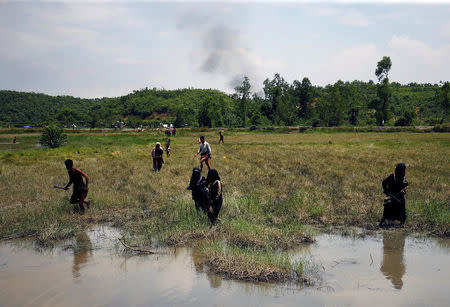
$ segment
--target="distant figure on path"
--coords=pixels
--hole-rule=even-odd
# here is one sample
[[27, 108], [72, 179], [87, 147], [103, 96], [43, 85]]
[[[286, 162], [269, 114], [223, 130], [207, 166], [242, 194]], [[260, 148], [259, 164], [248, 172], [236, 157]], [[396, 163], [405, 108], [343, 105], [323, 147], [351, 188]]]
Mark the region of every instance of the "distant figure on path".
[[175, 136], [176, 134], [176, 128], [175, 126], [172, 130], [172, 135]]
[[378, 227], [382, 227], [386, 219], [387, 220], [399, 220], [402, 226], [406, 220], [406, 208], [405, 199], [406, 187], [409, 185], [405, 177], [406, 175], [406, 166], [403, 162], [396, 165], [395, 172], [382, 181], [383, 190], [386, 195], [386, 198], [384, 202], [384, 210], [382, 218]]
[[161, 168], [163, 163], [164, 163], [163, 158], [163, 148], [162, 150], [161, 145], [158, 141], [152, 151], [153, 165], [153, 170], [156, 171], [160, 171]]
[[206, 163], [209, 171], [211, 169], [209, 161], [211, 158], [211, 148], [208, 142], [205, 141], [205, 137], [201, 135], [200, 140], [201, 144], [199, 149], [197, 153], [194, 156], [196, 157], [199, 153], [201, 157], [200, 162], [200, 167], [201, 171], [203, 167], [203, 163]]
[[[70, 203], [74, 204], [78, 203], [80, 212], [82, 215], [85, 211], [84, 204], [86, 204], [88, 209], [90, 208], [90, 201], [85, 199], [88, 193], [88, 186], [89, 178], [87, 174], [83, 172], [79, 169], [73, 167], [73, 161], [69, 159], [64, 161], [69, 177], [69, 181], [63, 190], [68, 190], [69, 186], [73, 184], [73, 193], [70, 199]], [[83, 182], [83, 177], [85, 178], [85, 182]]]
[[13, 144], [16, 144], [17, 142], [17, 138], [15, 135], [13, 139]]
[[171, 153], [171, 147], [170, 149], [171, 142], [170, 138], [168, 138], [165, 143], [165, 146], [166, 156], [169, 157]]
[[219, 143], [219, 145], [221, 141], [223, 145], [224, 143], [224, 139], [222, 131], [219, 131], [219, 137], [220, 135]]
[[210, 169], [207, 176], [206, 180], [206, 184], [209, 190], [209, 201], [208, 216], [213, 226], [217, 223], [218, 215], [220, 211], [223, 202], [222, 191], [222, 184], [218, 172], [214, 169]]

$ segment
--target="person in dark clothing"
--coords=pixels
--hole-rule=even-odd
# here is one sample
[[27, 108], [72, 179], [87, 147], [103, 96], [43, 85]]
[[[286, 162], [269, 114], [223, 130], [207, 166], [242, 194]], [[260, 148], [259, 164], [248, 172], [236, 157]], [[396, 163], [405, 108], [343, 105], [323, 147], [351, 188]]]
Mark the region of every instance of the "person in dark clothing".
[[222, 131], [219, 131], [219, 137], [220, 135], [219, 144], [222, 142], [223, 145], [224, 143], [224, 137]]
[[154, 171], [160, 171], [161, 168], [163, 163], [164, 163], [163, 158], [163, 148], [162, 150], [161, 145], [158, 141], [152, 151], [153, 164], [153, 167]]
[[195, 204], [195, 207], [197, 211], [201, 209], [205, 213], [207, 213], [209, 205], [208, 190], [206, 187], [206, 179], [201, 175], [201, 171], [199, 168], [195, 167], [193, 170], [191, 177], [190, 182], [187, 189], [192, 191], [192, 198]]
[[409, 185], [405, 177], [406, 175], [406, 166], [404, 163], [400, 163], [396, 166], [394, 174], [389, 175], [382, 183], [384, 193], [386, 194], [386, 198], [384, 202], [384, 210], [382, 218], [380, 222], [379, 227], [383, 226], [385, 220], [399, 220], [402, 226], [406, 220], [406, 208], [405, 199], [406, 187]]
[[222, 184], [218, 173], [216, 169], [211, 169], [208, 173], [206, 181], [206, 184], [209, 190], [209, 201], [208, 216], [213, 226], [216, 224], [218, 219], [218, 215], [222, 206], [223, 201], [222, 192]]
[[[86, 204], [88, 209], [90, 208], [90, 201], [85, 199], [88, 193], [88, 185], [89, 179], [88, 175], [83, 172], [79, 169], [73, 167], [73, 161], [68, 158], [65, 162], [66, 169], [68, 170], [69, 180], [67, 184], [64, 188], [64, 190], [68, 190], [69, 186], [73, 184], [73, 193], [70, 199], [70, 203], [73, 204], [79, 203], [79, 207], [80, 213], [84, 213], [85, 209], [83, 204]], [[83, 177], [85, 178], [85, 182], [83, 181]]]
[[170, 149], [171, 141], [169, 137], [166, 141], [165, 146], [166, 156], [169, 157], [171, 153], [171, 147]]

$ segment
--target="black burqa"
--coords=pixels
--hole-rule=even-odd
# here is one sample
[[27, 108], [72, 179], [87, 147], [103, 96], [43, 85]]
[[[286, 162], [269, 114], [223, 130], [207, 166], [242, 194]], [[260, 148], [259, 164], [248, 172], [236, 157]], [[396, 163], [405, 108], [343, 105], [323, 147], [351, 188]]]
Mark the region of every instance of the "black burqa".
[[394, 174], [389, 175], [386, 179], [382, 181], [383, 190], [387, 197], [384, 203], [384, 210], [382, 219], [380, 222], [380, 227], [385, 220], [397, 220], [404, 224], [406, 217], [406, 206], [405, 202], [404, 189], [409, 185], [405, 177], [406, 167], [404, 163], [400, 163], [396, 166]]
[[195, 206], [197, 210], [201, 209], [205, 212], [207, 212], [209, 204], [209, 195], [208, 190], [206, 186], [206, 179], [201, 175], [201, 171], [199, 168], [195, 167], [193, 170], [191, 177], [190, 182], [187, 189], [192, 191], [192, 199], [194, 200]]
[[216, 169], [211, 169], [208, 173], [206, 180], [206, 184], [209, 190], [209, 198], [210, 202], [209, 203], [212, 209], [212, 213], [209, 209], [208, 211], [208, 216], [213, 224], [217, 221], [218, 215], [222, 206], [223, 201], [222, 192], [222, 184], [218, 173]]

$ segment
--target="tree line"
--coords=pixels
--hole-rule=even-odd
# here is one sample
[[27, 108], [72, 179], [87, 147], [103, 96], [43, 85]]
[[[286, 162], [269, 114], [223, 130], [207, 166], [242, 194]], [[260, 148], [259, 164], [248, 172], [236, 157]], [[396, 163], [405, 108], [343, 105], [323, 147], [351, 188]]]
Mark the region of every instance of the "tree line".
[[306, 76], [301, 81], [295, 80], [290, 84], [278, 73], [263, 82], [262, 91], [254, 92], [248, 77], [244, 77], [239, 85], [235, 87], [233, 95], [210, 89], [186, 89], [170, 90], [145, 88], [121, 97], [88, 99], [77, 98], [69, 96], [51, 96], [43, 94], [2, 90], [0, 94], [0, 125], [4, 127], [11, 126], [44, 126], [54, 121], [68, 127], [73, 124], [86, 127], [112, 127], [124, 124], [131, 127], [143, 125], [156, 127], [163, 123], [171, 123], [178, 127], [256, 127], [301, 125], [306, 126], [344, 126], [393, 125], [399, 126], [444, 124], [449, 122], [450, 82], [441, 82], [437, 84], [422, 84], [412, 83], [405, 85], [389, 81], [389, 73], [392, 63], [389, 57], [383, 57], [377, 64], [375, 72], [377, 82], [369, 81], [337, 82], [324, 86], [314, 86]]

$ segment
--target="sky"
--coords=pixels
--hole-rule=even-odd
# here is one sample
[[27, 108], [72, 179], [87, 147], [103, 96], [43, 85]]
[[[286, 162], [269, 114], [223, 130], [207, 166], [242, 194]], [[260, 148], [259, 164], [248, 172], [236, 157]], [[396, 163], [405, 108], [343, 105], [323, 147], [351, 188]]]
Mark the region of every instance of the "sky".
[[384, 56], [390, 56], [392, 64], [389, 80], [406, 84], [411, 82], [424, 83], [437, 83], [450, 80], [450, 1], [325, 1], [321, 2], [295, 1], [290, 2], [262, 0], [258, 1], [144, 1], [98, 0], [20, 1], [0, 0], [0, 90], [30, 91], [55, 95], [69, 95], [88, 98], [120, 96], [145, 87], [170, 89], [187, 88], [210, 88], [232, 93], [244, 76], [249, 76], [254, 93], [260, 91], [265, 78], [272, 79], [277, 72], [289, 83], [308, 77], [314, 85], [326, 85], [338, 81], [375, 80], [376, 63]]

